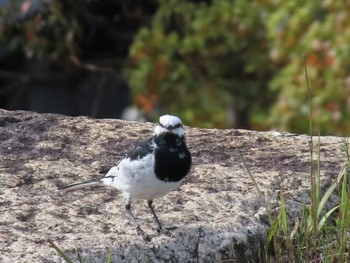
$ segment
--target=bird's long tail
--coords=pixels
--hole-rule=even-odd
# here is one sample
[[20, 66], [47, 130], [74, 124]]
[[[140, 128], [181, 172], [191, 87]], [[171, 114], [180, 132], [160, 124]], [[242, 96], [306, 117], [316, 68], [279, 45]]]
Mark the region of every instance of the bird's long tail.
[[100, 178], [98, 179], [96, 179], [79, 183], [74, 184], [70, 185], [60, 188], [60, 190], [67, 191], [73, 191], [82, 188], [90, 186], [94, 186], [97, 185], [102, 184], [102, 182]]

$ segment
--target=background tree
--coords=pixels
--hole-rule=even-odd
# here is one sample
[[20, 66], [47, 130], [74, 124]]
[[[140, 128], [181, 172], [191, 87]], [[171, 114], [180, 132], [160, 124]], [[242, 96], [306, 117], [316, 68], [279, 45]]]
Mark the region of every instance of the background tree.
[[263, 9], [253, 8], [254, 4], [245, 0], [194, 1], [170, 0], [162, 2], [154, 18], [150, 28], [144, 28], [140, 30], [131, 49], [131, 56], [135, 65], [134, 69], [128, 71], [129, 80], [136, 98], [136, 103], [142, 107], [146, 112], [167, 110], [181, 115], [186, 123], [209, 127], [227, 127], [231, 125], [241, 128], [251, 128], [250, 122], [251, 111], [259, 112], [262, 116], [266, 114], [267, 106], [271, 101], [272, 93], [267, 92], [267, 82], [271, 75], [271, 68], [268, 62], [268, 49], [264, 26], [264, 18], [267, 14]]
[[272, 8], [266, 28], [269, 33], [270, 53], [272, 62], [280, 66], [270, 84], [271, 89], [279, 93], [277, 101], [272, 106], [270, 121], [271, 127], [278, 129], [308, 133], [308, 116], [307, 91], [303, 68], [302, 53], [307, 56], [308, 73], [312, 86], [312, 99], [313, 117], [322, 134], [329, 134], [348, 135], [350, 124], [350, 29], [350, 3], [346, 1], [281, 1]]
[[149, 22], [150, 18], [157, 8], [157, 2], [150, 0], [135, 1], [113, 0], [95, 1], [37, 0], [11, 1], [4, 0], [0, 5], [5, 4], [0, 10], [1, 14], [0, 23], [0, 107], [11, 109], [22, 109], [43, 112], [51, 112], [72, 115], [87, 115], [95, 117], [107, 117], [120, 118], [125, 107], [130, 104], [130, 90], [120, 70], [128, 64], [128, 51], [134, 36], [140, 25], [146, 26]]
[[[251, 127], [255, 129], [275, 129], [296, 132], [308, 132], [308, 115], [307, 92], [302, 55], [306, 54], [313, 99], [312, 104], [314, 121], [320, 125], [321, 134], [348, 134], [350, 102], [349, 53], [349, 3], [342, 1], [228, 1], [189, 1], [173, 0], [162, 2], [150, 28], [140, 30], [131, 50], [131, 55], [135, 63], [135, 68], [128, 72], [137, 103], [147, 111], [166, 108], [183, 115], [187, 122], [203, 126], [228, 127]], [[227, 120], [231, 115], [231, 122]]]
[[[350, 4], [345, 1], [295, 1], [227, 0], [213, 1], [207, 0], [111, 1], [56, 1], [52, 0], [31, 12], [27, 4], [35, 1], [23, 1], [20, 9], [16, 11], [3, 10], [0, 22], [0, 104], [4, 95], [16, 98], [22, 89], [12, 87], [26, 87], [44, 83], [47, 88], [53, 83], [69, 88], [67, 92], [75, 94], [75, 101], [83, 101], [87, 92], [93, 100], [80, 107], [92, 108], [90, 116], [100, 117], [96, 112], [97, 105], [111, 105], [111, 110], [116, 112], [115, 105], [128, 103], [128, 96], [120, 96], [120, 87], [131, 88], [133, 105], [137, 105], [148, 120], [156, 121], [158, 115], [168, 112], [180, 115], [186, 124], [205, 127], [222, 127], [250, 128], [260, 130], [275, 129], [301, 133], [308, 132], [308, 113], [307, 92], [302, 55], [306, 55], [310, 81], [312, 85], [312, 105], [314, 122], [320, 126], [321, 134], [347, 135], [350, 122], [350, 77], [349, 72]], [[100, 100], [101, 88], [106, 83], [112, 93], [105, 93], [104, 97], [109, 98], [109, 102]], [[7, 58], [3, 54], [4, 47], [12, 52]], [[27, 98], [28, 91], [22, 97]]]

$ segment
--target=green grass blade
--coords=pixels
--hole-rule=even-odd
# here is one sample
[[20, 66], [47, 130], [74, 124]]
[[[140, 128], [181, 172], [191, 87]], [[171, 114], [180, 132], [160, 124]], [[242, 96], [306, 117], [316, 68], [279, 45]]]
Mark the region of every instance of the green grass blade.
[[348, 218], [349, 212], [349, 203], [347, 189], [347, 176], [348, 178], [347, 170], [345, 170], [345, 173], [343, 179], [341, 192], [340, 211], [340, 216], [339, 221], [340, 219], [339, 226], [340, 226], [339, 233], [339, 242], [340, 240], [339, 248], [341, 255], [343, 255], [345, 251], [347, 235], [346, 230], [349, 225], [348, 220], [350, 219]]
[[112, 250], [110, 250], [109, 253], [107, 263], [112, 263]]
[[83, 258], [79, 252], [78, 253], [78, 257], [79, 263], [84, 263], [84, 262]]
[[287, 220], [286, 209], [284, 197], [282, 193], [281, 193], [280, 197], [281, 201], [280, 214], [281, 216], [282, 228], [285, 236], [289, 235], [288, 234], [288, 227]]
[[274, 238], [278, 238], [279, 233], [279, 229], [280, 223], [279, 225], [279, 220], [275, 220], [272, 225], [268, 233], [267, 237], [265, 241], [265, 249], [267, 250], [270, 246], [270, 245]]
[[327, 220], [331, 214], [333, 214], [334, 211], [339, 208], [339, 205], [336, 206], [331, 209], [332, 210], [327, 211], [327, 212], [320, 220], [318, 224], [318, 230], [320, 231], [324, 225], [324, 224]]
[[59, 247], [52, 241], [49, 239], [47, 240], [50, 244], [66, 262], [67, 263], [74, 263]]
[[344, 150], [348, 163], [349, 165], [350, 160], [349, 151], [348, 138], [347, 138], [343, 140]]
[[[316, 198], [317, 210], [319, 210], [320, 203], [321, 187], [321, 178], [320, 172], [321, 156], [321, 151], [320, 146], [321, 148], [320, 135], [320, 127], [318, 130], [318, 135], [317, 156], [317, 179], [316, 194]], [[317, 217], [319, 216], [316, 211]]]
[[325, 206], [329, 199], [332, 194], [336, 188], [338, 184], [336, 183], [338, 182], [334, 182], [327, 190], [323, 196], [320, 202], [319, 203], [317, 213], [317, 217], [318, 219], [322, 211], [325, 207]]
[[294, 226], [293, 230], [292, 230], [290, 235], [290, 239], [294, 239], [294, 238], [297, 233], [299, 229], [300, 223], [299, 219], [297, 219]]
[[264, 203], [267, 213], [269, 219], [269, 223], [271, 224], [273, 223], [273, 219], [272, 214], [267, 203], [265, 196], [260, 190], [258, 185], [254, 177], [245, 161], [245, 160], [242, 155], [238, 148], [236, 148], [242, 162], [244, 167], [246, 170], [250, 178], [253, 183], [253, 184], [259, 195], [262, 199], [264, 202]]

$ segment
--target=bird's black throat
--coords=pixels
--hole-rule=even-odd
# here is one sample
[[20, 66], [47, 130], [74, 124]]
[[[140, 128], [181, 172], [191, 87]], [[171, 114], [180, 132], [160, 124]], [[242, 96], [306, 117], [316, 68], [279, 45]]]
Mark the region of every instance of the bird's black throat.
[[191, 165], [191, 155], [186, 145], [184, 136], [179, 137], [178, 135], [170, 133], [164, 133], [154, 137], [154, 141], [157, 146], [154, 153], [155, 157], [154, 170], [157, 178], [163, 181], [170, 182], [175, 182], [179, 181], [185, 177], [188, 173], [190, 169]]

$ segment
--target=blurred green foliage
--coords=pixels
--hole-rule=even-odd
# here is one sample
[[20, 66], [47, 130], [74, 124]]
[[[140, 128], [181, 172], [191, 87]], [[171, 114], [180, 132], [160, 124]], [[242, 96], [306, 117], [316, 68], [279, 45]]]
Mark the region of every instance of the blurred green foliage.
[[[306, 81], [304, 74], [304, 63], [306, 63], [312, 88], [312, 108], [315, 131], [317, 135], [319, 125], [321, 134], [347, 135], [350, 121], [350, 1], [326, 0], [318, 1], [250, 0], [195, 0], [159, 0], [159, 6], [150, 26], [140, 29], [130, 49], [131, 66], [125, 69], [125, 74], [133, 91], [135, 104], [139, 106], [149, 118], [156, 120], [157, 116], [166, 112], [179, 115], [187, 125], [224, 128], [229, 127], [249, 128], [261, 130], [270, 129], [284, 130], [307, 134], [309, 125]], [[79, 1], [54, 1], [45, 7], [45, 12], [37, 14], [24, 22], [13, 21], [10, 15], [3, 12], [0, 29], [0, 39], [14, 48], [22, 48], [30, 55], [43, 58], [58, 59], [75, 56], [79, 57], [79, 42], [84, 38], [83, 27], [76, 18], [79, 14]], [[302, 59], [304, 53], [307, 57], [306, 62]]]
[[[306, 82], [304, 76], [302, 54], [307, 56], [306, 64], [310, 81], [312, 85], [312, 110], [314, 122], [320, 129], [321, 134], [329, 134], [348, 135], [350, 124], [350, 1], [305, 1], [299, 0], [297, 1], [279, 1], [279, 6], [272, 11], [266, 26], [269, 35], [271, 62], [282, 65], [276, 72], [270, 83], [271, 89], [278, 92], [278, 99], [272, 106], [270, 121], [271, 126], [279, 129], [306, 133], [308, 129], [308, 111]], [[315, 127], [315, 135], [319, 129]]]
[[162, 2], [154, 18], [152, 27], [142, 29], [138, 34], [131, 49], [131, 56], [136, 67], [127, 71], [130, 83], [133, 88], [137, 104], [149, 112], [155, 109], [162, 112], [167, 111], [179, 114], [187, 124], [209, 127], [227, 127], [229, 112], [234, 112], [231, 118], [242, 126], [248, 128], [250, 111], [266, 111], [267, 107], [264, 102], [268, 100], [267, 83], [271, 73], [270, 64], [266, 63], [268, 56], [268, 47], [265, 40], [264, 21], [267, 13], [244, 0], [229, 1], [225, 0], [215, 1], [211, 3], [174, 0]]
[[[135, 95], [135, 102], [147, 111], [154, 110], [176, 112], [189, 124], [210, 127], [250, 127], [244, 124], [244, 118], [248, 119], [251, 127], [255, 129], [275, 129], [296, 132], [307, 133], [309, 125], [306, 81], [304, 76], [303, 53], [308, 57], [306, 61], [312, 88], [312, 109], [316, 135], [319, 124], [321, 134], [348, 135], [350, 103], [350, 43], [350, 4], [346, 1], [327, 0], [323, 1], [244, 0], [196, 1], [172, 0], [162, 1], [151, 28], [145, 28], [140, 31], [131, 49], [131, 54], [135, 67], [127, 72]], [[228, 120], [229, 112], [234, 113], [234, 119]]]

